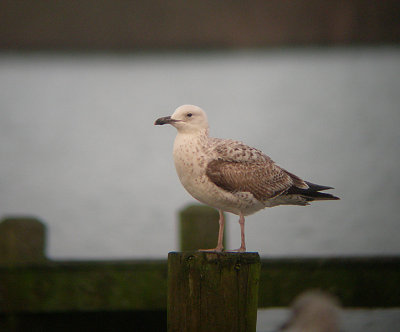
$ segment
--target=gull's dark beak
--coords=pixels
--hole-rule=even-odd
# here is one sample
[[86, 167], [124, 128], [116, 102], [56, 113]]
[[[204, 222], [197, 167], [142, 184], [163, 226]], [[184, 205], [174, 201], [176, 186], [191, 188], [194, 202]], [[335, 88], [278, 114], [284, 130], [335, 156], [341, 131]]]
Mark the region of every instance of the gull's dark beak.
[[165, 116], [167, 117], [162, 117], [157, 119], [154, 124], [155, 125], [160, 125], [169, 124], [175, 122], [177, 122], [177, 120], [171, 119], [171, 116]]

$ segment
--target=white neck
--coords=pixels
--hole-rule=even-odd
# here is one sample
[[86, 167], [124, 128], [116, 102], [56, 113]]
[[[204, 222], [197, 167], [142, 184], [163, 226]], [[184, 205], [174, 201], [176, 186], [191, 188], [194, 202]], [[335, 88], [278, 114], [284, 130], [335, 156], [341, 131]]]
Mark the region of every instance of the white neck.
[[202, 129], [194, 130], [190, 130], [180, 129], [178, 130], [177, 135], [189, 135], [195, 137], [205, 136], [208, 137], [209, 135], [209, 130], [208, 128], [204, 128]]

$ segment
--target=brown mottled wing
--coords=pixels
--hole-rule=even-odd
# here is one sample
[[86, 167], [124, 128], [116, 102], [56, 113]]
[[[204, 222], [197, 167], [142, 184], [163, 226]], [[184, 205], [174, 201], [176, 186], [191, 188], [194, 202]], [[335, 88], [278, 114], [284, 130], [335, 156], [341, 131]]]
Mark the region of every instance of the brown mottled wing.
[[[251, 192], [255, 198], [262, 201], [275, 197], [287, 191], [293, 184], [293, 180], [289, 173], [277, 166], [270, 158], [263, 154], [258, 150], [250, 148], [241, 143], [238, 150], [232, 149], [221, 154], [220, 157], [213, 160], [207, 165], [206, 174], [210, 180], [223, 189], [232, 192]], [[246, 154], [242, 153], [245, 148]]]

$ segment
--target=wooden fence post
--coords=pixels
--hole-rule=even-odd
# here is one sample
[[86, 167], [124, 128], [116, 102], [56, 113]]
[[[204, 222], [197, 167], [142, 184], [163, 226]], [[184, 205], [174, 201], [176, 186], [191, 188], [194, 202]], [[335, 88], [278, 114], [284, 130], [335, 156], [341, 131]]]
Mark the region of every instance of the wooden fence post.
[[168, 318], [168, 332], [203, 332], [216, 331], [220, 332], [231, 331], [256, 332], [259, 277], [260, 273], [260, 258], [258, 253], [240, 253], [186, 252], [171, 252], [168, 256], [168, 300], [167, 304]]
[[[183, 209], [179, 213], [179, 229], [180, 251], [189, 251], [201, 249], [215, 248], [217, 244], [219, 225], [219, 214], [217, 210], [208, 206], [197, 204], [193, 204]], [[225, 223], [224, 246], [226, 239], [226, 223]]]
[[46, 228], [44, 224], [35, 218], [29, 217], [6, 217], [0, 223], [0, 264], [13, 264], [36, 263], [46, 261], [45, 253], [46, 233]]

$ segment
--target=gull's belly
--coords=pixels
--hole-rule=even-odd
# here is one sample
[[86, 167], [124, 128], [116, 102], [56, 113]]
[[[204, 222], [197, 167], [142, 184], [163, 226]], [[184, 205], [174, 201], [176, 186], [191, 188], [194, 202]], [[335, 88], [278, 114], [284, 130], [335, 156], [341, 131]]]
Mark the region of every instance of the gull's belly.
[[178, 162], [176, 165], [177, 174], [184, 188], [197, 200], [209, 206], [239, 215], [241, 213], [245, 215], [249, 215], [265, 207], [265, 205], [255, 199], [251, 193], [245, 192], [231, 193], [222, 189], [211, 182], [205, 173], [205, 170], [198, 169], [192, 162]]
[[248, 192], [241, 192], [231, 193], [215, 185], [206, 175], [206, 167], [212, 156], [203, 152], [204, 147], [194, 140], [188, 140], [187, 137], [181, 137], [178, 135], [175, 141], [173, 154], [176, 169], [179, 179], [186, 190], [196, 199], [205, 204], [221, 210], [237, 214], [249, 215], [265, 207], [265, 205], [254, 198], [252, 194]]

